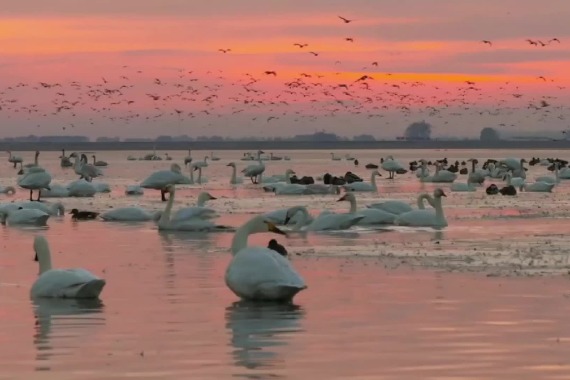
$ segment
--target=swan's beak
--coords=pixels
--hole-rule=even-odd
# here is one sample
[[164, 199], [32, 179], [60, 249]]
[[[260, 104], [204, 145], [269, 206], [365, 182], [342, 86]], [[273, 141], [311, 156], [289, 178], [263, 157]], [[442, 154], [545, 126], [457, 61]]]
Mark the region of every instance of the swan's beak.
[[442, 191], [441, 194], [443, 197], [447, 197], [445, 193]]
[[346, 199], [346, 195], [343, 196], [336, 201], [338, 202], [347, 200]]
[[281, 230], [272, 223], [270, 222], [266, 222], [266, 223], [268, 227], [268, 231], [271, 232], [279, 234], [286, 236], [288, 235], [283, 231]]
[[35, 262], [39, 261], [38, 256], [36, 251], [35, 254], [34, 261], [37, 261]]
[[211, 195], [210, 195], [209, 199], [212, 200], [216, 200], [217, 198]]

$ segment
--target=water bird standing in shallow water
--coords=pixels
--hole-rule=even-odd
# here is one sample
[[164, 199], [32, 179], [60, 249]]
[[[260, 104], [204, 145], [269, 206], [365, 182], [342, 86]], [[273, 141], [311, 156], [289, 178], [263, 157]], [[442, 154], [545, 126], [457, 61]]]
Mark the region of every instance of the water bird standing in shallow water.
[[51, 256], [49, 246], [47, 240], [42, 236], [36, 236], [34, 241], [35, 261], [39, 261], [39, 276], [32, 286], [30, 293], [32, 298], [40, 297], [61, 298], [98, 298], [105, 285], [105, 280], [98, 277], [86, 270], [81, 268], [67, 269], [52, 269]]
[[245, 300], [257, 301], [290, 302], [296, 294], [307, 287], [304, 281], [293, 267], [289, 260], [273, 250], [265, 247], [247, 246], [248, 236], [255, 233], [270, 232], [287, 235], [272, 223], [265, 220], [263, 216], [259, 215], [253, 218], [238, 228], [234, 236], [231, 247], [232, 259], [226, 271], [225, 278], [226, 285], [238, 296]]

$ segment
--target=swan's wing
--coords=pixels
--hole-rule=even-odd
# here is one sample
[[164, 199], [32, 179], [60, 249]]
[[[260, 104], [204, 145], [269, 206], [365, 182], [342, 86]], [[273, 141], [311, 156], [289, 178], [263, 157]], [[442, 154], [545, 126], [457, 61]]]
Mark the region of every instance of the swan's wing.
[[277, 288], [288, 287], [302, 289], [306, 287], [305, 282], [293, 267], [288, 260], [276, 252], [267, 248], [261, 247], [253, 247], [249, 246], [238, 252], [233, 258], [226, 272], [226, 282], [231, 289], [239, 295], [252, 297], [260, 292], [265, 293]]
[[39, 297], [73, 297], [77, 291], [78, 286], [88, 283], [94, 280], [102, 280], [85, 269], [77, 268], [75, 269], [55, 269], [49, 270], [40, 275], [32, 286], [31, 291], [32, 296]]
[[401, 214], [395, 218], [395, 224], [405, 226], [423, 226], [430, 225], [434, 223], [436, 219], [436, 215], [434, 210], [414, 210], [412, 211]]
[[189, 207], [178, 210], [173, 216], [172, 220], [177, 221], [182, 221], [195, 218], [204, 219], [211, 219], [217, 217], [217, 213], [216, 210], [210, 208], [194, 206], [195, 207]]

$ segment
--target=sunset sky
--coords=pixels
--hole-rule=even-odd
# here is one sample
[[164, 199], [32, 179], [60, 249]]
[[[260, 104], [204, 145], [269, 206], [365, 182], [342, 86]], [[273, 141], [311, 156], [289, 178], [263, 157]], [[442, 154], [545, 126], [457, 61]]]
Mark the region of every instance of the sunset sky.
[[[555, 131], [570, 128], [570, 2], [566, 0], [539, 2], [534, 0], [468, 1], [436, 0], [334, 0], [288, 1], [220, 0], [201, 1], [179, 0], [106, 0], [88, 1], [66, 0], [22, 0], [5, 2], [0, 11], [0, 136], [35, 134], [78, 134], [91, 136], [150, 137], [163, 134], [242, 136], [282, 136], [324, 130], [348, 136], [365, 132], [383, 138], [399, 136], [412, 121], [425, 120], [434, 125], [434, 135], [478, 136], [480, 128], [491, 126], [507, 132], [536, 129]], [[355, 82], [364, 75], [374, 78]], [[354, 21], [347, 24], [338, 15]], [[293, 43], [309, 44], [301, 49]], [[232, 49], [225, 54], [218, 49]], [[263, 73], [274, 70], [277, 75]]]

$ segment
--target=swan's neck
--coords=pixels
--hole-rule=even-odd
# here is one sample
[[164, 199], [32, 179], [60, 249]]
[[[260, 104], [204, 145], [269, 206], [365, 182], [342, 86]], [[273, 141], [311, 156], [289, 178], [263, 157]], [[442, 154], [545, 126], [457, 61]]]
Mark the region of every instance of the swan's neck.
[[299, 213], [302, 215], [301, 216], [293, 227], [292, 230], [297, 231], [299, 231], [302, 227], [306, 225], [309, 215], [307, 209], [304, 207], [299, 207], [296, 212], [295, 214]]
[[557, 162], [555, 165], [555, 174], [556, 182], [559, 182], [560, 177], [559, 176], [559, 166]]
[[445, 219], [442, 205], [442, 201], [441, 197], [437, 197], [437, 198], [430, 197], [430, 203], [435, 209], [436, 220], [438, 220], [442, 225], [445, 221]]
[[356, 199], [355, 197], [351, 197], [349, 200], [350, 204], [350, 208], [349, 213], [356, 213], [357, 209], [357, 204]]
[[191, 166], [190, 169], [190, 184], [194, 184], [194, 170]]
[[199, 196], [197, 202], [197, 207], [204, 207], [206, 203], [206, 198], [201, 196]]
[[507, 186], [511, 186], [512, 184], [512, 176], [509, 172], [506, 176], [507, 180]]
[[425, 207], [424, 200], [428, 200], [429, 203], [429, 201], [428, 194], [420, 194], [417, 199], [417, 205], [418, 209], [425, 209]]
[[163, 228], [168, 226], [170, 222], [170, 216], [174, 201], [175, 195], [175, 191], [173, 188], [171, 192], [170, 190], [169, 198], [167, 204], [167, 205], [159, 220], [158, 219], [158, 224], [159, 228]]
[[239, 251], [247, 247], [248, 238], [250, 234], [256, 232], [256, 227], [259, 222], [256, 217], [238, 228], [234, 235], [232, 242], [231, 249], [232, 255], [236, 255]]
[[289, 170], [288, 169], [285, 173], [285, 179], [287, 184], [290, 184], [291, 183], [290, 176], [291, 178], [291, 174]]
[[237, 170], [235, 166], [233, 167], [232, 168], [232, 169], [231, 184], [236, 184], [237, 180]]
[[472, 161], [472, 173], [474, 173], [476, 169], [476, 165], [475, 161]]
[[198, 169], [198, 177], [197, 181], [200, 185], [201, 182], [202, 170], [200, 166]]
[[36, 253], [38, 257], [39, 265], [39, 275], [43, 274], [43, 273], [52, 269], [51, 256], [50, 252], [48, 247], [43, 247], [41, 253], [39, 254]]
[[377, 190], [376, 178], [377, 174], [378, 173], [374, 172], [371, 175], [370, 183], [371, 183], [375, 191], [376, 190]]

